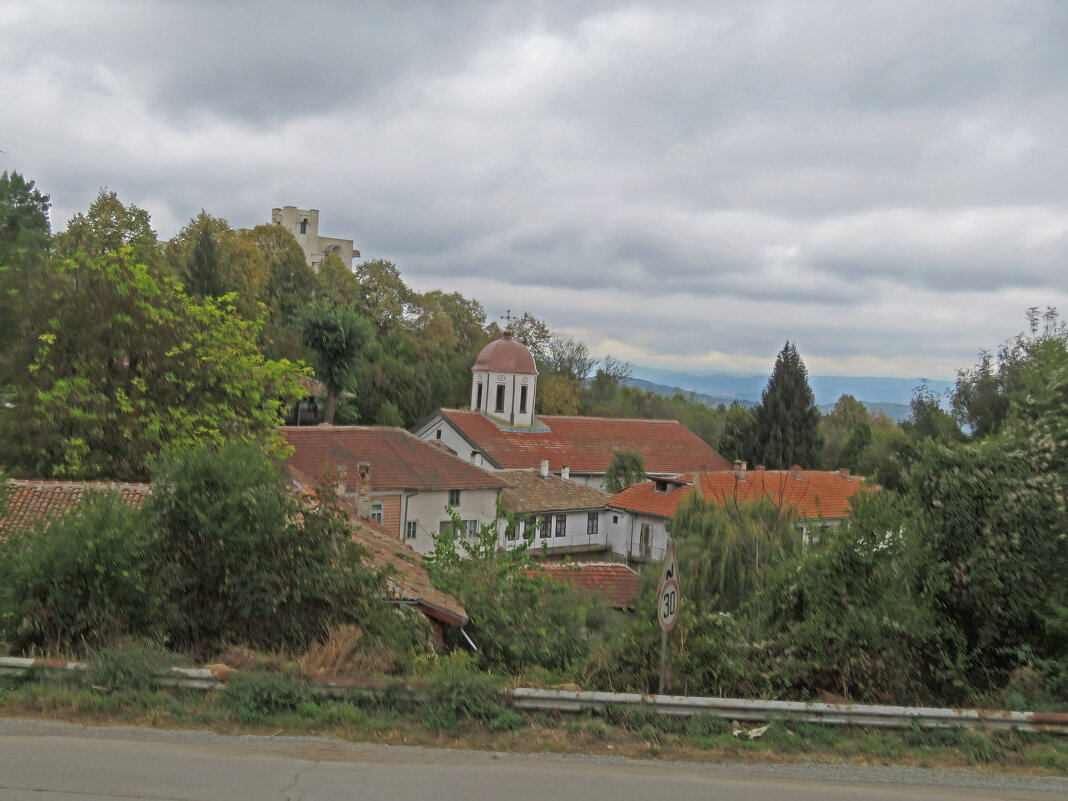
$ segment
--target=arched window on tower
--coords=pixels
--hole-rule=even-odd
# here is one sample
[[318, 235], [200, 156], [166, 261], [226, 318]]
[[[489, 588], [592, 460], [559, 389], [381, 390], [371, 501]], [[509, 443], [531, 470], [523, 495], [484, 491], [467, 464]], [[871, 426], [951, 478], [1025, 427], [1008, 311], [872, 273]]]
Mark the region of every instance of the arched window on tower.
[[308, 221], [306, 218], [301, 221], [300, 228], [300, 234], [307, 234]]

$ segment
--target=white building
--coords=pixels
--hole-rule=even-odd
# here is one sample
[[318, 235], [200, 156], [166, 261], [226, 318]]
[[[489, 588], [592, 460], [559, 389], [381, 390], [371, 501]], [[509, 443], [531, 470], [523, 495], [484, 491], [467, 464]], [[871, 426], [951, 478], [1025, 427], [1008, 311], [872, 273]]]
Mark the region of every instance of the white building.
[[293, 234], [304, 251], [308, 264], [317, 272], [324, 257], [330, 254], [338, 256], [350, 271], [354, 260], [360, 256], [359, 251], [354, 249], [354, 240], [319, 236], [319, 209], [301, 210], [294, 206], [286, 206], [272, 209], [271, 223], [283, 226]]

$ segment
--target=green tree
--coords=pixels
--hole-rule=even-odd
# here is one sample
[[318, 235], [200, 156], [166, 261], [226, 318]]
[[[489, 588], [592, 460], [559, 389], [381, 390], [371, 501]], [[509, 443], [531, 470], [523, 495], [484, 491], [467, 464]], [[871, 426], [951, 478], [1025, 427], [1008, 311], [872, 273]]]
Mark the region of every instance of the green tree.
[[[517, 535], [522, 521], [498, 511], [498, 517], [493, 523], [482, 526], [477, 537], [468, 538], [458, 517], [453, 515], [454, 526], [436, 536], [433, 551], [424, 558], [433, 585], [461, 601], [470, 618], [467, 628], [478, 647], [477, 658], [481, 667], [518, 673], [536, 666], [553, 671], [573, 670], [585, 661], [592, 646], [611, 623], [610, 613], [603, 601], [576, 590], [539, 572], [527, 548], [529, 543]], [[504, 537], [511, 545], [507, 548], [497, 548], [502, 521], [506, 521]]]
[[291, 402], [301, 395], [295, 379], [300, 372], [293, 364], [265, 360], [256, 347], [258, 323], [241, 320], [225, 298], [199, 303], [187, 298], [173, 278], [157, 278], [127, 250], [119, 254], [48, 263], [35, 277], [36, 285], [13, 356], [12, 407], [0, 409], [0, 434], [5, 440], [4, 458], [26, 476], [144, 480], [154, 455], [164, 446], [242, 439], [269, 442], [278, 450], [284, 446], [277, 432], [280, 404]]
[[680, 566], [680, 584], [684, 583], [686, 597], [700, 608], [721, 611], [734, 611], [764, 587], [768, 577], [781, 562], [799, 546], [800, 536], [789, 513], [780, 510], [766, 500], [759, 503], [741, 503], [729, 497], [722, 504], [707, 500], [693, 490], [679, 506], [667, 525], [668, 534], [676, 540]]
[[50, 241], [49, 208], [49, 197], [40, 193], [32, 181], [27, 182], [19, 173], [4, 173], [0, 177], [0, 389], [4, 383], [4, 354], [23, 314], [20, 310], [29, 280], [28, 274], [42, 263], [47, 256]]
[[932, 390], [925, 379], [921, 379], [921, 384], [915, 388], [913, 397], [910, 403], [910, 418], [903, 424], [903, 429], [915, 443], [927, 439], [939, 442], [953, 442], [963, 440], [963, 435], [952, 416], [943, 408], [942, 396]]
[[357, 365], [374, 339], [370, 324], [350, 307], [340, 307], [317, 303], [306, 307], [299, 321], [303, 343], [313, 350], [317, 377], [326, 385], [328, 394], [325, 422], [333, 424], [339, 394], [347, 386], [351, 385], [356, 374]]
[[1068, 364], [1046, 373], [1044, 385], [1014, 401], [1001, 432], [965, 445], [923, 442], [909, 476], [909, 489], [929, 566], [925, 588], [961, 640], [962, 657], [974, 685], [981, 690], [1002, 684], [1010, 671], [1032, 660], [1045, 664], [1046, 673], [1068, 691], [1068, 571]]
[[825, 692], [861, 701], [910, 704], [929, 702], [936, 690], [960, 675], [956, 665], [943, 651], [935, 612], [920, 588], [925, 547], [912, 528], [907, 500], [898, 494], [862, 493], [855, 499], [850, 519], [839, 528], [829, 528], [781, 564], [771, 576], [764, 591], [755, 596], [748, 610], [767, 648], [777, 653], [775, 681], [781, 692], [791, 695]]
[[119, 199], [116, 193], [101, 189], [97, 197], [85, 213], [78, 212], [68, 221], [66, 230], [56, 235], [54, 241], [54, 255], [60, 258], [72, 258], [79, 254], [89, 257], [117, 254], [123, 247], [131, 247], [134, 261], [157, 268], [160, 263], [160, 252], [155, 231], [151, 228], [149, 212], [132, 204], [124, 205]]
[[843, 394], [836, 402], [831, 412], [824, 416], [819, 424], [823, 442], [823, 465], [831, 469], [843, 466], [850, 466], [841, 460], [841, 455], [846, 444], [860, 425], [870, 425], [871, 418], [864, 404], [851, 395]]
[[290, 324], [302, 308], [310, 302], [315, 288], [315, 273], [308, 264], [302, 248], [293, 235], [281, 225], [271, 224], [261, 224], [246, 232], [241, 232], [241, 236], [253, 243], [264, 259], [265, 271], [262, 299], [271, 312], [272, 320], [276, 325]]
[[191, 295], [202, 297], [218, 297], [225, 293], [227, 284], [220, 246], [214, 233], [208, 225], [200, 225], [197, 231], [193, 247], [183, 267], [182, 276], [186, 291]]
[[360, 286], [363, 299], [361, 311], [374, 327], [379, 336], [400, 326], [406, 309], [413, 293], [404, 282], [397, 267], [391, 261], [380, 259], [372, 259], [360, 263], [353, 269]]
[[153, 492], [142, 508], [153, 536], [152, 553], [169, 639], [174, 646], [202, 653], [228, 642], [260, 648], [300, 648], [322, 637], [331, 624], [359, 623], [367, 632], [383, 634], [393, 627], [404, 627], [403, 618], [386, 606], [384, 576], [366, 563], [366, 553], [352, 539], [348, 521], [324, 488], [317, 502], [301, 504], [288, 489], [279, 466], [256, 446], [228, 442], [216, 448], [202, 447], [172, 453], [153, 475]]
[[1045, 374], [1062, 363], [1068, 340], [1068, 326], [1058, 319], [1057, 309], [1048, 306], [1046, 312], [1040, 316], [1036, 307], [1027, 310], [1029, 332], [1020, 334], [1002, 345], [996, 357], [984, 351], [975, 367], [959, 371], [951, 404], [957, 421], [976, 437], [981, 438], [997, 432], [1007, 420], [1012, 402], [1024, 396], [1030, 388], [1043, 382]]
[[761, 402], [755, 409], [754, 423], [757, 459], [771, 469], [786, 469], [796, 464], [806, 467], [819, 465], [821, 444], [819, 432], [819, 414], [808, 378], [807, 370], [795, 346], [788, 341], [777, 356], [773, 372], [762, 394]]
[[614, 493], [620, 491], [628, 486], [646, 480], [646, 475], [642, 456], [637, 452], [622, 450], [613, 451], [613, 458], [606, 472], [604, 480], [606, 491]]
[[741, 405], [738, 401], [734, 401], [726, 412], [723, 427], [718, 440], [715, 444], [717, 450], [726, 458], [732, 461], [736, 460], [751, 461], [754, 465], [760, 462], [756, 455], [756, 423], [754, 410]]

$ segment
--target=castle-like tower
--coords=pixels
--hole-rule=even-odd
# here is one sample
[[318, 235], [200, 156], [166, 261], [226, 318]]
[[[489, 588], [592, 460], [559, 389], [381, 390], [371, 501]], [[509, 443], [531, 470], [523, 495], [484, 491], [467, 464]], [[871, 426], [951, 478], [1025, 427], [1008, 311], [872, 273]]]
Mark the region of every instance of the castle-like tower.
[[513, 427], [533, 426], [534, 420], [534, 410], [538, 372], [533, 356], [525, 346], [514, 340], [510, 331], [505, 331], [503, 337], [486, 345], [479, 354], [473, 367], [471, 410], [482, 412], [502, 425]]
[[292, 233], [304, 251], [308, 265], [318, 272], [319, 266], [326, 255], [337, 255], [350, 271], [354, 257], [359, 258], [360, 252], [354, 249], [353, 240], [319, 236], [319, 209], [300, 210], [295, 205], [272, 209], [272, 223], [281, 225]]

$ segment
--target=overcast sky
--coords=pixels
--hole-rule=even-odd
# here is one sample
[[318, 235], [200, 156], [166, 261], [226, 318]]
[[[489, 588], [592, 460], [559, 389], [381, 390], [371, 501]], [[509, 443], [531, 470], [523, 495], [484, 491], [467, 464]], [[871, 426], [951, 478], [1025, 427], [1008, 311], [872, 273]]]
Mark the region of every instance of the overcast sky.
[[786, 339], [795, 341], [812, 374], [946, 378], [1024, 327], [1026, 307], [1056, 305], [1068, 314], [1068, 1], [962, 0], [667, 2], [354, 2], [105, 1], [0, 2], [0, 169], [19, 170], [52, 196], [55, 231], [106, 187], [149, 211], [160, 238], [168, 238], [202, 208], [240, 228], [268, 221], [273, 205], [321, 209], [320, 234], [354, 239], [363, 256], [392, 259], [413, 288], [454, 290], [482, 301], [491, 320], [507, 310], [528, 311], [587, 343], [592, 351], [651, 366], [766, 374]]

